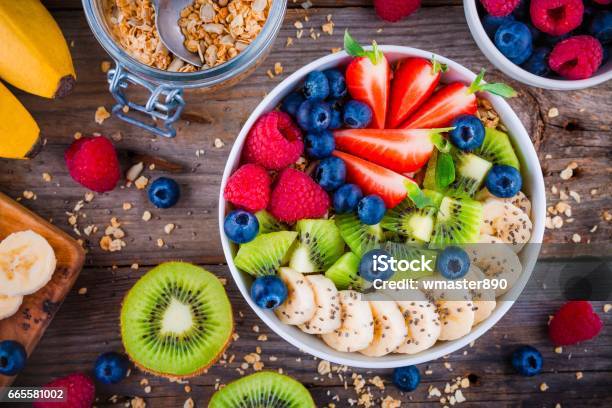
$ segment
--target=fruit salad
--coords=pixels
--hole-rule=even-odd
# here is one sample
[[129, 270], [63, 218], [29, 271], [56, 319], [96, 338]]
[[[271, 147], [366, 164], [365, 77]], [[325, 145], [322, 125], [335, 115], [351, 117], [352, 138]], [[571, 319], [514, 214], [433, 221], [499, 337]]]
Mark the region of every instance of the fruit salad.
[[[503, 123], [489, 119], [497, 116], [489, 102], [479, 97], [480, 91], [511, 97], [515, 91], [503, 84], [484, 84], [482, 71], [471, 84], [447, 81], [444, 65], [434, 59], [406, 58], [391, 66], [376, 44], [367, 51], [345, 33], [345, 50], [352, 57], [348, 65], [307, 74], [299, 88], [288, 94], [276, 109], [262, 115], [252, 126], [243, 145], [241, 163], [225, 184], [224, 199], [231, 204], [223, 225], [224, 233], [236, 246], [234, 266], [254, 278], [250, 290], [253, 302], [263, 309], [273, 310], [279, 321], [318, 337], [334, 350], [378, 357], [393, 353], [416, 354], [439, 342], [462, 338], [496, 308], [496, 298], [507, 292], [523, 273], [518, 253], [531, 238], [531, 202], [523, 191], [520, 163]], [[508, 284], [503, 287], [458, 290], [451, 294], [426, 283], [457, 281], [479, 281], [502, 277]], [[383, 257], [434, 267], [407, 271], [378, 268], [375, 263]], [[417, 282], [415, 287], [377, 290], [377, 283], [408, 281]]]

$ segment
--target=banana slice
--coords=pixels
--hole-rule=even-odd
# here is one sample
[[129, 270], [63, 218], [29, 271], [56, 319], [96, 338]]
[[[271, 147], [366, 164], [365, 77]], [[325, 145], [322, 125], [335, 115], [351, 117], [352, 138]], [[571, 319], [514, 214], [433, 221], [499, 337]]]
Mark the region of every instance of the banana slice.
[[10, 296], [0, 295], [0, 320], [10, 317], [16, 313], [21, 305], [23, 300], [23, 296]]
[[479, 191], [476, 195], [476, 200], [480, 201], [484, 201], [491, 198], [509, 203], [519, 208], [523, 211], [529, 216], [531, 215], [531, 203], [529, 199], [521, 190], [515, 196], [508, 198], [501, 198], [497, 197], [490, 193], [486, 187]]
[[420, 288], [430, 300], [434, 302], [436, 306], [436, 310], [440, 319], [441, 331], [438, 340], [454, 340], [464, 336], [470, 332], [474, 323], [475, 315], [470, 295], [467, 289], [457, 289], [447, 290], [433, 287], [428, 290], [426, 282], [430, 281], [433, 285], [437, 281], [448, 281], [439, 276], [427, 278], [420, 280]]
[[288, 267], [281, 267], [279, 271], [279, 278], [286, 284], [288, 291], [288, 296], [284, 303], [277, 308], [275, 312], [280, 321], [286, 324], [293, 325], [298, 325], [303, 324], [311, 320], [315, 313], [315, 298], [313, 290], [304, 275]]
[[320, 334], [329, 333], [339, 328], [341, 324], [340, 315], [340, 302], [338, 296], [338, 292], [333, 281], [323, 275], [309, 275], [305, 276], [314, 293], [314, 300], [316, 308], [314, 315], [309, 321], [299, 326], [302, 331], [312, 334]]
[[503, 285], [499, 285], [495, 290], [495, 296], [497, 297], [502, 295], [512, 288], [522, 273], [522, 265], [516, 253], [506, 244], [479, 244], [467, 245], [465, 249], [469, 256], [472, 264], [478, 267], [488, 279], [497, 279], [499, 284], [503, 278], [507, 284], [502, 288]]
[[404, 341], [394, 352], [405, 354], [414, 354], [427, 349], [434, 345], [440, 336], [441, 328], [439, 317], [436, 308], [435, 304], [428, 300], [424, 294], [419, 289], [408, 289], [400, 291], [395, 291], [389, 295], [396, 300], [405, 321], [408, 331], [407, 336]]
[[370, 304], [374, 321], [374, 332], [373, 339], [367, 348], [358, 351], [367, 356], [376, 357], [383, 356], [392, 352], [404, 342], [408, 333], [405, 320], [396, 302], [390, 298], [379, 293], [375, 295], [377, 300], [370, 300]]
[[[480, 289], [470, 289], [469, 292], [471, 296], [473, 304], [473, 309], [475, 313], [474, 324], [475, 325], [484, 320], [490, 315], [495, 308], [496, 304], [495, 297], [495, 290], [491, 288], [486, 289], [481, 286]], [[484, 273], [475, 265], [471, 264], [467, 274], [465, 276], [466, 280], [478, 282], [483, 282], [486, 277]]]
[[27, 295], [35, 292], [46, 285], [52, 277], [56, 267], [56, 259], [54, 251], [45, 238], [34, 232], [29, 230], [11, 234], [0, 243], [0, 294], [11, 296]]
[[505, 242], [499, 238], [498, 237], [486, 234], [481, 234], [479, 238], [479, 243], [484, 244], [505, 244]]
[[495, 236], [510, 244], [515, 252], [519, 252], [525, 244], [530, 240], [533, 227], [532, 223], [528, 215], [519, 208], [512, 204], [499, 199], [489, 198], [483, 204], [483, 222], [481, 225], [481, 234], [486, 234]]
[[338, 293], [340, 302], [341, 316], [341, 327], [333, 332], [321, 335], [321, 338], [327, 345], [336, 350], [346, 352], [350, 352], [362, 350], [369, 346], [374, 337], [374, 324], [372, 310], [368, 301], [362, 299], [360, 293], [350, 290], [343, 290]]

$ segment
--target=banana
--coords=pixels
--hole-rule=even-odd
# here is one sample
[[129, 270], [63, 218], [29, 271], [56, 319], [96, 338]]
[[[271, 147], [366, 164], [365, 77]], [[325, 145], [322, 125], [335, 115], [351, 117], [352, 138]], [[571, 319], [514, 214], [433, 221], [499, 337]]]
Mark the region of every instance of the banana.
[[420, 280], [420, 288], [430, 300], [434, 302], [436, 306], [436, 310], [440, 319], [441, 329], [439, 340], [454, 340], [464, 336], [470, 332], [474, 322], [475, 314], [469, 292], [465, 289], [460, 289], [446, 290], [439, 288], [426, 289], [426, 284], [427, 280], [433, 284], [436, 281], [443, 281], [447, 280], [439, 276], [437, 277], [431, 277]]
[[369, 301], [374, 321], [373, 339], [367, 347], [359, 352], [367, 356], [374, 357], [383, 356], [392, 352], [404, 342], [408, 333], [405, 320], [396, 302], [390, 298], [379, 293], [375, 295], [379, 300], [371, 300]]
[[45, 238], [35, 232], [27, 230], [11, 234], [0, 243], [0, 294], [11, 296], [27, 295], [35, 292], [47, 284], [55, 271], [56, 263], [55, 253]]
[[531, 203], [528, 197], [520, 190], [515, 196], [508, 198], [499, 198], [490, 193], [488, 189], [485, 187], [476, 194], [475, 199], [479, 201], [485, 201], [490, 198], [492, 198], [506, 202], [514, 205], [522, 210], [529, 216], [531, 215]]
[[303, 331], [312, 334], [321, 334], [333, 332], [339, 328], [341, 324], [340, 315], [340, 304], [338, 296], [338, 292], [333, 281], [323, 275], [320, 274], [316, 275], [309, 275], [305, 276], [314, 293], [314, 300], [316, 307], [315, 313], [311, 319], [298, 327]]
[[16, 313], [21, 305], [23, 300], [23, 296], [10, 296], [0, 295], [0, 320], [10, 317]]
[[481, 234], [479, 238], [479, 243], [482, 244], [505, 244], [505, 242], [499, 238], [498, 237], [486, 234]]
[[279, 270], [279, 278], [286, 284], [288, 291], [288, 296], [284, 303], [275, 309], [275, 313], [281, 322], [291, 325], [298, 325], [303, 324], [311, 320], [315, 313], [315, 296], [310, 284], [302, 274], [288, 267], [281, 267]]
[[38, 152], [38, 147], [42, 146], [39, 136], [41, 131], [34, 119], [14, 95], [0, 82], [0, 158], [18, 159], [31, 158]]
[[16, 87], [33, 94], [49, 98], [62, 97], [70, 93], [74, 86], [76, 77], [69, 49], [60, 29], [51, 15], [38, 0], [21, 0], [17, 1], [0, 1], [0, 77]]
[[[487, 289], [481, 287], [480, 289], [469, 289], [473, 304], [473, 309], [475, 313], [474, 324], [475, 325], [484, 320], [490, 315], [495, 308], [496, 304], [495, 297], [495, 290], [491, 288]], [[482, 271], [475, 265], [471, 264], [467, 274], [465, 276], [466, 280], [478, 282], [483, 282], [486, 277]]]
[[361, 294], [355, 291], [349, 290], [343, 290], [338, 293], [340, 302], [341, 316], [341, 324], [340, 328], [330, 333], [321, 335], [322, 340], [330, 347], [336, 350], [346, 352], [350, 352], [362, 350], [369, 346], [374, 337], [374, 323], [371, 306], [368, 301], [361, 299]]
[[516, 253], [506, 244], [475, 244], [464, 247], [469, 256], [471, 263], [479, 268], [488, 279], [505, 279], [507, 284], [505, 288], [497, 287], [495, 290], [495, 297], [500, 296], [507, 292], [516, 282], [522, 273], [522, 265]]
[[499, 199], [489, 198], [483, 204], [483, 221], [481, 225], [481, 234], [486, 234], [495, 236], [510, 244], [513, 250], [518, 253], [526, 243], [530, 240], [533, 227], [532, 223], [528, 215], [524, 211], [512, 204]]

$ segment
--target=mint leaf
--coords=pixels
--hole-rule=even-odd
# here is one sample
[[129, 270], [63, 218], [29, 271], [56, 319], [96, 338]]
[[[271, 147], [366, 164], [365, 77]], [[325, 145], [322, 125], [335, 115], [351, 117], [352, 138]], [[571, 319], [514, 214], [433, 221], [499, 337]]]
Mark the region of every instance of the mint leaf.
[[432, 56], [431, 62], [433, 67], [433, 73], [434, 75], [438, 73], [439, 72], [445, 73], [448, 69], [447, 65], [439, 62], [435, 59], [435, 56]]
[[348, 29], [346, 29], [344, 35], [344, 48], [346, 52], [350, 55], [354, 57], [361, 57], [366, 55], [366, 53], [362, 46], [350, 35]]
[[441, 189], [445, 189], [447, 187], [455, 180], [455, 168], [453, 159], [451, 155], [447, 153], [440, 153], [437, 158], [436, 167], [435, 178], [436, 186]]
[[425, 208], [426, 207], [430, 207], [434, 206], [434, 202], [430, 198], [426, 196], [416, 183], [410, 180], [406, 180], [404, 183], [407, 191], [407, 195], [413, 202], [415, 206], [419, 209]]
[[480, 90], [480, 84], [482, 81], [484, 77], [486, 70], [483, 68], [472, 83], [469, 88], [469, 93], [474, 93]]
[[516, 92], [513, 88], [508, 85], [501, 83], [493, 83], [491, 84], [487, 84], [481, 85], [480, 90], [489, 92], [494, 94], [505, 98], [509, 98], [517, 96]]

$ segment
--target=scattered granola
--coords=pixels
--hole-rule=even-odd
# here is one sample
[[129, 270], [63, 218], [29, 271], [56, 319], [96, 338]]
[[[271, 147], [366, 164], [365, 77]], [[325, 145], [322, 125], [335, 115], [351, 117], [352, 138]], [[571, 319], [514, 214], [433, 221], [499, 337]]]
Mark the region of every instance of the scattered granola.
[[111, 116], [110, 114], [104, 106], [99, 106], [96, 110], [94, 118], [96, 123], [101, 124], [107, 119]]
[[550, 108], [548, 112], [548, 117], [550, 118], [554, 118], [559, 116], [559, 110], [557, 108], [553, 107], [554, 108]]

